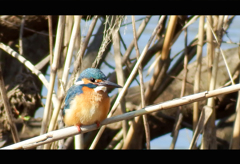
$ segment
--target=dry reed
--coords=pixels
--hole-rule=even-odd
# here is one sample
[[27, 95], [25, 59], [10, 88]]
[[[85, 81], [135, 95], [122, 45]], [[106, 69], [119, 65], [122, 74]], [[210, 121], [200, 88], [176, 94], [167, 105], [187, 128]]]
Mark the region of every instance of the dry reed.
[[[198, 39], [197, 54], [197, 62], [195, 78], [194, 83], [194, 93], [196, 93], [200, 92], [200, 84], [201, 76], [202, 58], [202, 52], [204, 37], [204, 21], [205, 17], [204, 16], [200, 16], [199, 23], [198, 35]], [[195, 127], [196, 128], [199, 115], [199, 104], [200, 103], [196, 102], [194, 103], [193, 104], [193, 131], [195, 131]]]
[[56, 41], [55, 49], [54, 54], [53, 63], [51, 69], [52, 70], [50, 76], [50, 83], [49, 90], [48, 90], [46, 102], [44, 111], [42, 125], [40, 134], [43, 134], [47, 132], [47, 126], [49, 122], [50, 115], [49, 110], [51, 103], [52, 94], [54, 86], [55, 78], [58, 65], [58, 63], [60, 55], [62, 42], [63, 36], [63, 32], [65, 20], [65, 16], [60, 16], [59, 19], [57, 34]]
[[[130, 147], [133, 142], [136, 131], [140, 126], [144, 125], [146, 140], [146, 148], [150, 150], [150, 132], [146, 114], [178, 106], [179, 110], [175, 119], [175, 123], [173, 131], [173, 140], [170, 147], [172, 150], [175, 146], [179, 130], [183, 124], [183, 116], [181, 112], [182, 105], [193, 103], [193, 127], [194, 133], [189, 149], [196, 148], [196, 141], [202, 131], [203, 133], [202, 144], [201, 148], [216, 148], [215, 118], [214, 101], [213, 96], [235, 92], [240, 89], [239, 84], [233, 86], [235, 77], [232, 77], [226, 58], [221, 48], [222, 36], [223, 36], [222, 29], [226, 30], [234, 17], [224, 16], [207, 16], [207, 29], [205, 34], [204, 29], [204, 16], [192, 16], [188, 17], [180, 16], [170, 16], [169, 23], [165, 31], [164, 21], [166, 21], [166, 16], [161, 16], [159, 21], [143, 51], [140, 56], [138, 45], [138, 40], [152, 16], [146, 16], [137, 30], [135, 28], [135, 19], [132, 15], [132, 22], [134, 38], [128, 47], [124, 42], [119, 31], [120, 25], [124, 16], [106, 16], [105, 23], [104, 38], [96, 56], [94, 56], [95, 61], [92, 63], [92, 67], [99, 67], [101, 58], [108, 52], [107, 47], [111, 47], [111, 41], [113, 41], [114, 56], [116, 65], [116, 80], [119, 85], [123, 85], [123, 89], [119, 89], [119, 94], [114, 103], [106, 120], [101, 123], [101, 127], [91, 145], [90, 150], [95, 148], [107, 124], [122, 121], [123, 125], [119, 132], [109, 145], [107, 149], [126, 149]], [[83, 133], [97, 129], [96, 125], [82, 126], [80, 135], [75, 127], [64, 128], [59, 130], [54, 129], [61, 128], [60, 124], [56, 124], [58, 116], [60, 122], [62, 119], [59, 114], [66, 91], [71, 85], [80, 72], [82, 58], [85, 53], [97, 21], [100, 16], [94, 16], [86, 37], [82, 43], [80, 40], [80, 22], [83, 16], [74, 16], [74, 25], [73, 22], [73, 16], [66, 16], [67, 20], [72, 20], [72, 24], [68, 23], [69, 27], [59, 25], [55, 45], [54, 59], [52, 59], [52, 52], [43, 60], [34, 66], [22, 56], [21, 31], [26, 28], [21, 25], [19, 45], [19, 54], [1, 42], [0, 48], [4, 50], [24, 64], [35, 74], [36, 74], [48, 90], [41, 131], [42, 135], [3, 148], [16, 149], [20, 148], [27, 149], [46, 144], [44, 148], [49, 148], [56, 149], [58, 145], [61, 148], [66, 148], [75, 135], [75, 149], [83, 149], [85, 145], [83, 143]], [[185, 53], [178, 53], [179, 58], [172, 68], [168, 71], [170, 63], [174, 60], [169, 56], [172, 45], [183, 31], [199, 18], [199, 29], [197, 37], [188, 45], [185, 35]], [[172, 100], [155, 105], [149, 106], [145, 106], [152, 104], [156, 97], [160, 95], [167, 87], [172, 80], [168, 80], [172, 77], [176, 77], [182, 68], [184, 69], [182, 88], [179, 99]], [[232, 86], [220, 89], [216, 89], [216, 82], [218, 66], [218, 60], [219, 52], [214, 55], [214, 38], [224, 60]], [[128, 88], [134, 79], [139, 83], [141, 99], [140, 103], [136, 108], [140, 110], [125, 113], [126, 104], [125, 97]], [[200, 92], [202, 49], [206, 35], [207, 37], [208, 68], [209, 90], [205, 92]], [[197, 59], [197, 64], [194, 85], [194, 95], [184, 96], [187, 81], [187, 64], [196, 53]], [[144, 95], [144, 87], [142, 71], [149, 59], [154, 50], [156, 58], [151, 67], [155, 66], [154, 73], [150, 81]], [[239, 124], [240, 120], [239, 105], [239, 99], [236, 108], [236, 118], [230, 148], [234, 149], [239, 148], [240, 136]], [[68, 83], [68, 77], [70, 70], [74, 47], [80, 41], [81, 46], [77, 54], [73, 72]], [[50, 82], [48, 82], [44, 76], [39, 70], [45, 66], [49, 60], [51, 69]], [[53, 88], [56, 70], [61, 81], [60, 90], [57, 98]], [[51, 51], [53, 49], [53, 45], [52, 23], [51, 16], [48, 17], [49, 29], [49, 45]], [[207, 104], [203, 109], [199, 118], [199, 109], [198, 101], [208, 99]], [[117, 108], [119, 104], [123, 114], [111, 117]], [[128, 59], [135, 46], [136, 54], [136, 59]], [[126, 51], [122, 57], [120, 50], [120, 40]], [[64, 24], [63, 16], [59, 16], [59, 23]], [[128, 129], [128, 119], [134, 118], [131, 123]], [[53, 103], [54, 109], [53, 114], [51, 111], [51, 103]], [[207, 135], [208, 132], [214, 132], [212, 137]], [[137, 71], [139, 75], [140, 82], [136, 79]], [[51, 118], [47, 133], [47, 126], [50, 118]], [[65, 143], [65, 145], [63, 139], [69, 137]], [[151, 42], [155, 39], [154, 44], [152, 47]], [[126, 83], [124, 78], [128, 76]], [[62, 64], [58, 67], [59, 61]], [[58, 139], [63, 141], [58, 143]], [[62, 66], [64, 61], [65, 63], [64, 67]], [[214, 32], [217, 31], [217, 36]]]
[[[143, 68], [142, 70], [142, 65], [140, 65], [139, 68], [138, 72], [140, 81], [140, 85], [141, 101], [141, 108], [144, 108], [145, 106], [145, 102], [144, 87], [143, 76], [142, 72]], [[146, 148], [149, 149], [150, 149], [150, 131], [148, 122], [147, 115], [143, 115], [143, 120], [145, 132], [146, 140]], [[133, 28], [134, 42], [135, 48], [137, 59], [139, 59], [140, 55], [138, 46], [137, 41], [136, 31], [135, 22], [135, 18], [136, 17], [132, 16], [132, 24]]]
[[[159, 104], [148, 106], [145, 107], [139, 110], [134, 111], [111, 117], [106, 119], [101, 122], [100, 126], [105, 125], [116, 122], [126, 119], [128, 119], [146, 114], [147, 114], [161, 110], [165, 110], [171, 108], [188, 104], [198, 101], [204, 100], [209, 98], [212, 97], [224, 94], [227, 94], [239, 91], [240, 89], [240, 84], [237, 84], [226, 87], [217, 89], [210, 91], [201, 92], [196, 94], [185, 96], [181, 98], [168, 101]], [[1, 148], [2, 149], [19, 149], [23, 148], [26, 149], [33, 148], [40, 145], [56, 141], [57, 140], [78, 134], [79, 134], [78, 130], [76, 126], [73, 126], [53, 131], [21, 142]], [[91, 125], [85, 126], [81, 126], [81, 133], [84, 133], [97, 129], [96, 123]], [[204, 124], [207, 120], [207, 118], [204, 122]], [[207, 115], [211, 115], [211, 113]]]
[[12, 112], [9, 102], [7, 95], [2, 74], [2, 66], [0, 63], [0, 91], [2, 99], [4, 106], [5, 111], [7, 118], [7, 122], [9, 123], [11, 132], [13, 139], [13, 140], [15, 143], [20, 142], [20, 140], [17, 129], [15, 123], [13, 119]]

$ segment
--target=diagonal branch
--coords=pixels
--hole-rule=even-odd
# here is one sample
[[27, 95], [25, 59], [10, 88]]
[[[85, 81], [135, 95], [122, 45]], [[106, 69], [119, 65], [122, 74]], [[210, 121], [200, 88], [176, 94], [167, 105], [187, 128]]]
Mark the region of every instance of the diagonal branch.
[[[240, 84], [235, 84], [237, 85], [232, 85], [227, 87], [221, 88], [214, 90], [201, 92], [196, 94], [190, 95], [180, 98], [167, 101], [159, 104], [147, 106], [146, 107], [139, 110], [134, 111], [126, 113], [109, 118], [108, 118], [101, 122], [100, 126], [105, 125], [124, 120], [150, 113], [175, 107], [189, 104], [194, 102], [203, 100], [207, 99], [211, 97], [217, 96], [222, 94], [226, 94], [236, 92], [240, 90]], [[79, 134], [78, 130], [76, 126], [72, 126], [66, 128], [50, 132], [30, 139], [11, 145], [1, 148], [2, 149], [12, 149], [31, 148], [58, 140], [71, 136]], [[81, 133], [84, 133], [92, 131], [97, 129], [97, 125], [95, 124], [91, 124], [93, 125], [83, 126], [81, 128]]]
[[47, 128], [49, 123], [50, 115], [51, 115], [50, 108], [52, 96], [52, 94], [54, 87], [56, 73], [58, 66], [58, 64], [60, 56], [62, 44], [64, 27], [65, 25], [65, 16], [60, 16], [59, 19], [58, 27], [57, 32], [56, 42], [53, 61], [51, 68], [50, 80], [50, 84], [48, 92], [45, 106], [44, 111], [42, 124], [41, 131], [40, 133], [43, 134], [47, 132]]
[[[37, 69], [35, 67], [31, 62], [27, 60], [22, 56], [15, 51], [13, 49], [6, 45], [0, 42], [0, 48], [9, 54], [13, 57], [14, 57], [22, 63], [30, 70], [33, 72], [31, 73], [33, 73], [38, 76], [38, 77], [46, 88], [49, 89], [49, 83], [43, 74]], [[56, 92], [53, 92], [52, 99], [54, 107], [55, 107], [58, 101], [58, 99], [55, 93]]]
[[77, 78], [78, 71], [79, 71], [81, 66], [82, 58], [84, 54], [88, 44], [93, 31], [97, 21], [99, 17], [100, 16], [94, 16], [92, 22], [90, 26], [86, 37], [84, 41], [82, 43], [81, 41], [81, 46], [79, 52], [77, 54], [77, 58], [75, 62], [74, 63], [74, 68], [71, 78], [72, 79], [74, 80], [70, 80], [68, 84], [69, 87], [66, 88], [69, 88], [75, 80], [76, 76]]
[[[152, 41], [155, 36], [156, 35], [159, 28], [163, 22], [161, 19], [160, 19], [150, 38], [141, 55], [139, 59], [135, 65], [125, 84], [122, 89], [117, 98], [113, 106], [108, 115], [108, 118], [111, 117], [114, 112], [117, 108], [117, 107], [122, 99], [131, 83], [134, 78], [136, 73], [137, 73], [139, 66], [142, 62]], [[91, 149], [93, 149], [95, 147], [98, 140], [102, 134], [105, 128], [105, 126], [103, 126], [99, 131], [92, 144], [90, 148]]]

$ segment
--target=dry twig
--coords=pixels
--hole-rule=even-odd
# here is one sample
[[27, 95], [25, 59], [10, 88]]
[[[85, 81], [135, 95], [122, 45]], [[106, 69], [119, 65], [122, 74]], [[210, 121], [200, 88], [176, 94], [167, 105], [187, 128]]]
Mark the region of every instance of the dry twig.
[[60, 55], [61, 49], [62, 44], [63, 32], [65, 21], [65, 16], [60, 16], [59, 19], [57, 34], [56, 41], [53, 63], [51, 69], [52, 70], [50, 76], [50, 84], [47, 96], [44, 112], [43, 117], [42, 125], [40, 134], [43, 134], [47, 132], [47, 127], [49, 120], [51, 114], [49, 110], [51, 103], [52, 95], [54, 86], [56, 71], [57, 71], [58, 63]]
[[98, 19], [99, 16], [94, 16], [91, 24], [89, 28], [89, 30], [86, 36], [84, 41], [82, 42], [81, 43], [80, 49], [77, 54], [77, 58], [75, 62], [74, 63], [74, 68], [71, 79], [73, 79], [68, 83], [68, 87], [66, 88], [69, 88], [78, 76], [78, 72], [80, 69], [82, 58], [84, 54], [88, 44], [94, 28]]
[[[117, 108], [117, 107], [125, 94], [127, 90], [127, 89], [131, 83], [134, 78], [139, 66], [142, 62], [152, 41], [156, 34], [158, 29], [162, 23], [161, 19], [160, 19], [150, 38], [141, 55], [139, 59], [135, 65], [131, 73], [122, 89], [117, 98], [113, 106], [108, 115], [108, 118], [111, 117], [114, 112]], [[90, 148], [91, 149], [93, 149], [98, 141], [105, 128], [105, 126], [103, 126], [98, 133], [93, 142]]]
[[[162, 49], [162, 53], [160, 61], [157, 65], [154, 70], [154, 73], [151, 79], [145, 92], [146, 102], [146, 104], [149, 104], [150, 95], [152, 94], [152, 91], [154, 87], [156, 84], [157, 79], [159, 74], [160, 74], [162, 67], [161, 63], [162, 63], [167, 60], [169, 56], [170, 44], [172, 40], [175, 29], [177, 22], [177, 17], [176, 15], [174, 16], [170, 16], [168, 27], [166, 32], [166, 36], [164, 40], [163, 48]], [[163, 16], [159, 19], [163, 21], [164, 20], [164, 16]], [[160, 55], [159, 52], [158, 54]]]
[[[174, 149], [175, 147], [175, 146], [179, 132], [181, 123], [183, 119], [183, 115], [181, 110], [182, 108], [183, 107], [179, 106], [179, 110], [178, 108], [175, 124], [174, 129], [172, 133], [173, 138], [172, 141], [171, 146], [170, 144], [170, 149]], [[187, 70], [188, 60], [188, 56], [187, 51], [188, 53], [187, 46], [187, 27], [185, 30], [185, 47], [184, 64], [184, 75], [182, 83], [182, 87], [180, 95], [180, 97], [183, 97], [185, 93], [186, 84], [187, 76], [188, 68]]]
[[4, 104], [4, 108], [6, 113], [7, 119], [10, 126], [11, 133], [13, 138], [13, 140], [15, 143], [20, 142], [20, 141], [17, 129], [15, 123], [14, 123], [11, 109], [8, 98], [7, 97], [6, 88], [5, 90], [4, 80], [3, 80], [1, 64], [0, 65], [0, 91], [2, 99]]
[[[192, 103], [196, 101], [200, 101], [216, 96], [223, 94], [227, 94], [239, 91], [240, 89], [240, 84], [237, 84], [223, 88], [220, 88], [215, 90], [202, 92], [196, 94], [190, 95], [177, 99], [175, 99], [158, 104], [154, 105], [148, 106], [139, 110], [134, 111], [126, 113], [109, 118], [108, 118], [101, 122], [100, 126], [105, 125], [116, 122], [126, 119], [130, 119], [134, 117], [140, 116], [144, 114], [148, 114], [154, 112], [171, 108], [188, 104]], [[76, 126], [73, 126], [50, 132], [21, 142], [1, 148], [4, 149], [14, 149], [29, 148], [33, 148], [39, 145], [45, 144], [48, 143], [65, 138], [78, 134], [79, 134], [78, 129]], [[95, 124], [91, 124], [93, 125], [83, 126], [81, 128], [81, 133], [84, 133], [97, 129], [97, 125]]]
[[22, 41], [23, 31], [25, 19], [25, 15], [22, 16], [22, 17], [20, 29], [19, 40], [19, 54], [22, 55], [23, 53], [23, 45]]
[[48, 16], [48, 20], [49, 34], [49, 45], [50, 59], [50, 67], [52, 65], [53, 51], [53, 37], [52, 22], [52, 16], [50, 15]]
[[[141, 108], [144, 108], [145, 106], [144, 88], [143, 76], [142, 71], [142, 67], [140, 64], [138, 72], [140, 81], [140, 85], [141, 99]], [[146, 141], [146, 148], [149, 149], [150, 149], [150, 131], [148, 122], [147, 115], [143, 115], [143, 119], [145, 131]], [[133, 33], [134, 37], [134, 43], [137, 57], [139, 60], [140, 55], [138, 46], [137, 41], [136, 32], [135, 23], [135, 19], [133, 15], [132, 18]]]
[[[0, 42], [0, 48], [9, 54], [13, 57], [14, 57], [22, 63], [37, 76], [38, 76], [38, 77], [46, 88], [49, 90], [49, 84], [44, 75], [37, 69], [35, 67], [31, 62], [27, 60], [22, 56], [15, 51], [11, 48]], [[58, 99], [55, 93], [56, 92], [53, 92], [52, 99], [54, 107], [56, 107], [57, 102], [58, 104]]]
[[[56, 43], [54, 53], [53, 63], [52, 64], [50, 76], [50, 86], [48, 91], [47, 96], [46, 102], [44, 110], [42, 123], [41, 130], [40, 134], [43, 134], [47, 132], [48, 127], [50, 119], [50, 117], [52, 114], [51, 110], [50, 110], [52, 95], [53, 90], [55, 81], [55, 78], [58, 66], [60, 56], [61, 52], [63, 38], [63, 34], [65, 23], [65, 16], [59, 16], [59, 20], [58, 24], [56, 40], [55, 43]], [[47, 144], [46, 147], [47, 149]]]
[[[123, 69], [122, 63], [120, 62], [118, 62], [122, 60], [120, 49], [120, 37], [118, 32], [119, 30], [120, 25], [122, 20], [121, 17], [115, 16], [114, 15], [114, 19], [116, 23], [115, 27], [113, 28], [112, 35], [113, 44], [114, 52], [114, 58], [116, 65], [116, 69], [115, 67], [117, 79], [119, 85], [123, 86], [125, 82], [125, 77], [122, 67]], [[122, 123], [123, 132], [123, 136], [124, 140], [125, 140], [128, 129], [128, 124], [127, 120], [123, 120]], [[125, 99], [122, 99], [120, 104], [120, 108], [122, 112], [122, 113], [126, 113]], [[119, 94], [120, 93], [122, 89], [120, 87], [118, 90]]]
[[[194, 83], [194, 93], [196, 93], [200, 92], [201, 69], [202, 63], [202, 51], [204, 36], [204, 16], [200, 16], [199, 23], [198, 39], [197, 52], [197, 62], [195, 78]], [[199, 103], [198, 102], [194, 102], [196, 103], [193, 103], [193, 130], [194, 132], [197, 125], [199, 114], [198, 115], [199, 111], [198, 107]]]

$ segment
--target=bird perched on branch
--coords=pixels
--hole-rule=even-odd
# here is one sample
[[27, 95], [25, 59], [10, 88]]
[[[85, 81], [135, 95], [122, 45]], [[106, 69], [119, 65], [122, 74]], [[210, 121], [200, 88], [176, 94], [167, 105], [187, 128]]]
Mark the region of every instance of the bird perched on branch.
[[107, 80], [106, 76], [98, 69], [92, 68], [87, 68], [81, 73], [79, 77], [76, 81], [73, 86], [68, 89], [65, 100], [65, 105], [63, 111], [64, 121], [67, 126], [71, 126], [74, 125], [78, 127], [78, 131], [81, 132], [80, 125], [88, 125], [96, 123], [99, 128], [100, 122], [106, 118], [109, 111], [110, 105], [110, 99], [107, 92], [107, 87], [121, 88], [121, 86]]

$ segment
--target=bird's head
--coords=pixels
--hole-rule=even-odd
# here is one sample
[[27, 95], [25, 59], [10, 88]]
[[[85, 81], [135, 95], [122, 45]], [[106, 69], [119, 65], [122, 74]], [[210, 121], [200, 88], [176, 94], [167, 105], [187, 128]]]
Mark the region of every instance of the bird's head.
[[107, 78], [104, 74], [103, 72], [98, 69], [94, 68], [87, 68], [82, 72], [77, 80], [76, 79], [75, 85], [83, 85], [92, 88], [96, 91], [97, 91], [101, 90], [105, 92], [107, 88], [108, 87], [121, 88], [123, 87], [107, 80]]

